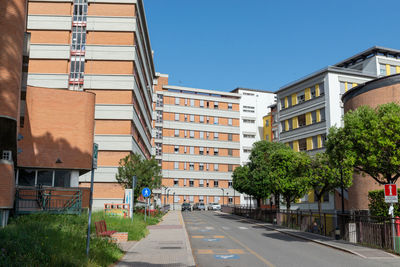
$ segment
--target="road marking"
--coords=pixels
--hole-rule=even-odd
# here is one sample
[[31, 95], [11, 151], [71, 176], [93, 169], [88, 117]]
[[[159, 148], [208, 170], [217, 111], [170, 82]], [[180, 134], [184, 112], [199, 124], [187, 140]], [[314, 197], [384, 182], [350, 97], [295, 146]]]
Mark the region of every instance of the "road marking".
[[217, 238], [225, 238], [225, 236], [219, 235], [215, 235], [212, 237]]
[[214, 229], [214, 227], [207, 227], [205, 228], [210, 230]]
[[238, 259], [240, 258], [239, 255], [234, 254], [222, 255], [218, 254], [213, 256], [215, 257], [213, 258], [226, 260], [229, 259]]
[[199, 249], [197, 250], [198, 254], [213, 254], [213, 251], [210, 249]]
[[239, 227], [239, 229], [249, 229], [246, 227]]
[[202, 240], [205, 240], [203, 241], [212, 242], [216, 242], [220, 240], [217, 238], [206, 238]]
[[241, 249], [227, 249], [228, 252], [234, 254], [245, 254], [245, 252]]
[[204, 238], [204, 236], [200, 235], [196, 236], [192, 236], [192, 238]]
[[276, 267], [272, 263], [267, 260], [251, 249], [237, 239], [228, 234], [226, 231], [222, 230], [221, 230], [224, 234], [238, 244], [244, 248], [252, 254], [257, 257], [257, 258], [268, 266], [271, 267]]

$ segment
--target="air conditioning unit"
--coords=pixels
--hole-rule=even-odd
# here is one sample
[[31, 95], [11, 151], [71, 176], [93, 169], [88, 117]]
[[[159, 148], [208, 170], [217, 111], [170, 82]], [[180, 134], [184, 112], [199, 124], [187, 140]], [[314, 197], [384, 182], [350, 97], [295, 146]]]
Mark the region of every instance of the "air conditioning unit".
[[12, 161], [12, 151], [10, 150], [3, 150], [2, 153], [2, 160], [5, 160]]

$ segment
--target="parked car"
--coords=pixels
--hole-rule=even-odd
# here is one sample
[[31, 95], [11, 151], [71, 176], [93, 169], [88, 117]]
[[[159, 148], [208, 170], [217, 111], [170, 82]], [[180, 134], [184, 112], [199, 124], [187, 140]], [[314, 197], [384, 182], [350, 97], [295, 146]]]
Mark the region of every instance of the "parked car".
[[181, 207], [181, 211], [191, 211], [192, 209], [191, 204], [189, 203], [183, 203]]
[[218, 203], [210, 203], [208, 207], [209, 210], [221, 210], [221, 205]]
[[193, 210], [205, 210], [206, 208], [204, 204], [205, 203], [195, 203], [193, 207]]

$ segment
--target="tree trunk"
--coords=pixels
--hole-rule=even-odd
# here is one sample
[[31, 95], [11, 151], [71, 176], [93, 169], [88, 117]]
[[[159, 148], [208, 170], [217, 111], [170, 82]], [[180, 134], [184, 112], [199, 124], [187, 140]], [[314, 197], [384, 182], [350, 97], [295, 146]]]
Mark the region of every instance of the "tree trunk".
[[259, 198], [257, 198], [257, 208], [261, 208], [261, 199]]
[[290, 197], [288, 198], [286, 198], [286, 202], [287, 212], [291, 211], [290, 210], [291, 202], [290, 201]]
[[278, 212], [280, 209], [280, 207], [279, 194], [274, 194], [275, 202], [275, 208]]

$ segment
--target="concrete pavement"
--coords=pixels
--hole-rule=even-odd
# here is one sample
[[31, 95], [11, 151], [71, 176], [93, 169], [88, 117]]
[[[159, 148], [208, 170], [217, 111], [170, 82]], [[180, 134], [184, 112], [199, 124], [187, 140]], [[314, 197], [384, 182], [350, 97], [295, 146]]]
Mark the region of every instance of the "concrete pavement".
[[176, 267], [180, 267], [195, 266], [195, 264], [190, 244], [183, 219], [180, 211], [170, 211], [163, 217], [163, 221], [157, 225], [147, 227], [150, 232], [148, 236], [127, 249], [125, 256], [115, 265], [120, 267], [124, 266], [147, 267], [161, 266]]
[[[360, 255], [347, 253], [342, 250], [335, 249], [298, 236], [290, 235], [283, 233], [284, 229], [277, 230], [257, 222], [252, 221], [236, 216], [215, 212], [206, 211], [204, 212], [188, 212], [183, 214], [195, 257], [196, 264], [200, 267], [219, 266], [223, 267], [228, 266], [267, 266], [271, 267], [276, 266], [342, 266], [361, 267], [384, 266], [400, 266], [400, 258], [387, 253], [373, 256], [370, 252], [366, 253], [368, 257]], [[361, 249], [369, 249], [361, 247], [355, 246]]]

